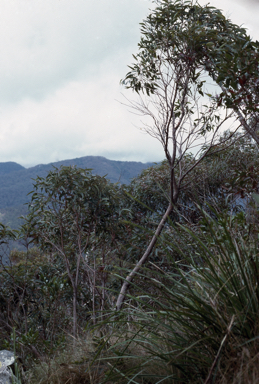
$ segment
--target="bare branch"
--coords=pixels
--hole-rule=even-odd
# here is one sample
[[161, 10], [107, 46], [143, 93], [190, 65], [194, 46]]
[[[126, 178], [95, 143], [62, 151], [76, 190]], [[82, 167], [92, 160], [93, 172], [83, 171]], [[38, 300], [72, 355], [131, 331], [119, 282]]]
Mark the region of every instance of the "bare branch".
[[[220, 134], [228, 127], [227, 123], [233, 118], [233, 112], [223, 107], [219, 107], [216, 101], [204, 96], [202, 89], [203, 85], [202, 70], [199, 65], [190, 59], [186, 59], [187, 54], [179, 55], [178, 61], [171, 59], [170, 50], [165, 47], [164, 51], [160, 50], [155, 57], [157, 73], [156, 86], [152, 94], [139, 97], [138, 101], [128, 101], [127, 106], [136, 113], [144, 118], [143, 128], [146, 133], [155, 138], [161, 143], [170, 169], [170, 200], [169, 205], [161, 220], [151, 241], [143, 255], [134, 268], [125, 279], [118, 297], [116, 306], [117, 310], [121, 309], [129, 285], [136, 274], [149, 257], [163, 228], [166, 221], [172, 210], [176, 208], [180, 193], [184, 187], [184, 179], [209, 155], [219, 150], [218, 144], [224, 144], [220, 138]], [[241, 126], [235, 120], [236, 130]], [[183, 52], [188, 49], [183, 45]], [[191, 157], [192, 161], [187, 160]]]

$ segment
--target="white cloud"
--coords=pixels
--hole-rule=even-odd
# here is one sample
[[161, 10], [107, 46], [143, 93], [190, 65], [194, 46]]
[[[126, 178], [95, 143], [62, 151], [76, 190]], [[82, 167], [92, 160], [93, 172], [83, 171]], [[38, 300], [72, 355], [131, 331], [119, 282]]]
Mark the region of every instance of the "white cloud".
[[139, 122], [115, 99], [121, 97], [118, 91], [118, 76], [109, 74], [91, 81], [73, 81], [58, 90], [43, 101], [28, 99], [24, 100], [14, 108], [9, 107], [1, 110], [0, 161], [4, 161], [12, 153], [11, 159], [25, 166], [35, 165], [35, 157], [38, 163], [44, 163], [88, 155], [101, 155], [115, 160], [158, 161], [163, 158], [163, 153], [158, 142], [143, 133], [132, 125], [132, 121]]
[[[15, 161], [26, 166], [88, 155], [99, 155], [118, 160], [159, 161], [164, 157], [161, 147], [157, 141], [141, 133], [133, 124], [139, 125], [140, 119], [127, 112], [127, 108], [114, 100], [121, 99], [119, 81], [127, 73], [127, 65], [132, 62], [132, 53], [136, 53], [140, 36], [139, 24], [148, 12], [148, 8], [155, 6], [150, 0], [23, 0], [0, 0], [1, 9], [0, 18], [0, 49], [1, 53], [0, 68], [0, 161]], [[211, 0], [211, 5], [224, 9], [234, 23], [248, 25], [254, 37], [258, 38], [257, 15], [250, 1], [248, 7], [243, 0], [236, 1], [232, 0]], [[127, 96], [131, 97], [130, 91], [125, 91]], [[204, 5], [207, 1], [200, 0]]]
[[[136, 50], [139, 37], [139, 23], [148, 12], [151, 2], [143, 0], [100, 0], [96, 2], [89, 0], [28, 0], [24, 2], [17, 0], [1, 0], [0, 29], [0, 48], [1, 52], [0, 71], [0, 161], [16, 161], [26, 166], [88, 155], [101, 155], [116, 159], [148, 161], [159, 160], [163, 157], [159, 145], [132, 126], [128, 112], [115, 100], [120, 97], [119, 79], [127, 73], [127, 65], [131, 60], [131, 54]], [[141, 140], [146, 140], [145, 151]]]
[[146, 2], [142, 0], [100, 0], [96, 2], [89, 0], [29, 0], [21, 2], [20, 0], [2, 0], [0, 18], [0, 49], [1, 53], [0, 72], [0, 101], [18, 101], [25, 97], [40, 98], [71, 80], [83, 73], [88, 77], [95, 73], [99, 63], [110, 55], [122, 50], [134, 41], [138, 33], [138, 23], [147, 11], [148, 7]]

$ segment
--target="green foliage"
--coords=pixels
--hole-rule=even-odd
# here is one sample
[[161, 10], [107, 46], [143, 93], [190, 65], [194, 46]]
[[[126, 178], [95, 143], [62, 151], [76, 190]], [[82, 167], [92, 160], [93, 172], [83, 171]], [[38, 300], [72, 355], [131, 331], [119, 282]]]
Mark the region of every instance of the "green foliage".
[[16, 238], [16, 231], [11, 230], [11, 228], [7, 226], [3, 225], [5, 224], [0, 223], [0, 245], [9, 243], [7, 242]]
[[[246, 136], [244, 137], [240, 134], [235, 134], [232, 138], [232, 143], [224, 143], [224, 136], [229, 135], [227, 133], [222, 136], [222, 145], [220, 141], [217, 147], [218, 153], [207, 156], [194, 170], [192, 174], [187, 176], [180, 190], [177, 210], [171, 214], [171, 220], [184, 223], [186, 222], [194, 223], [198, 221], [200, 217], [199, 211], [196, 206], [197, 203], [205, 209], [208, 209], [207, 202], [218, 211], [225, 210], [242, 209], [246, 206], [252, 192], [258, 191], [259, 170], [258, 155], [258, 147]], [[168, 205], [170, 193], [170, 170], [166, 160], [162, 163], [144, 170], [139, 176], [133, 179], [127, 190], [133, 198], [131, 208], [133, 212], [138, 212], [140, 217], [150, 218], [155, 219], [165, 211]], [[192, 156], [185, 156], [184, 161], [192, 164]], [[177, 173], [175, 177], [180, 177]]]
[[[140, 26], [142, 35], [135, 61], [123, 83], [137, 92], [142, 91], [152, 97], [158, 89], [166, 93], [157, 93], [159, 112], [154, 121], [157, 130], [149, 131], [163, 144], [167, 160], [145, 170], [127, 186], [112, 184], [103, 177], [92, 175], [90, 170], [71, 166], [52, 169], [45, 177], [41, 173], [36, 179], [24, 222], [20, 229], [19, 238], [26, 246], [26, 251], [11, 251], [9, 266], [2, 264], [0, 271], [0, 348], [16, 349], [27, 367], [36, 358], [35, 366], [27, 374], [27, 382], [56, 384], [61, 382], [120, 383], [154, 384], [159, 383], [250, 383], [255, 384], [259, 378], [258, 317], [259, 308], [258, 213], [258, 186], [259, 176], [258, 147], [245, 135], [225, 133], [213, 147], [206, 141], [199, 155], [188, 155], [185, 137], [188, 133], [185, 124], [193, 128], [194, 140], [216, 132], [222, 121], [216, 110], [222, 105], [242, 112], [255, 131], [257, 127], [258, 87], [258, 42], [253, 42], [244, 29], [231, 23], [218, 9], [189, 1], [157, 0], [157, 6]], [[125, 281], [122, 276], [146, 250], [152, 237], [156, 240], [145, 268], [141, 268], [131, 282], [124, 311], [113, 311], [117, 295]], [[17, 233], [1, 223], [0, 236], [3, 257], [10, 242], [17, 239]], [[207, 93], [203, 74], [207, 72], [222, 89], [218, 96]], [[211, 107], [203, 106], [199, 118], [195, 118], [198, 102], [206, 95], [213, 100]], [[167, 221], [162, 222], [163, 232], [153, 235], [164, 211], [169, 212]], [[16, 168], [16, 172], [22, 185], [24, 172]], [[8, 196], [10, 205], [16, 191]], [[171, 147], [169, 143], [172, 137], [176, 139]], [[124, 171], [121, 163], [118, 171]], [[29, 243], [37, 246], [29, 249]]]
[[132, 69], [126, 76], [123, 82], [126, 86], [133, 89], [137, 92], [141, 90], [149, 95], [156, 89], [158, 80], [161, 75], [159, 65], [161, 58], [164, 64], [168, 62], [180, 65], [191, 64], [192, 68], [190, 80], [197, 84], [199, 92], [203, 95], [203, 80], [199, 79], [201, 70], [205, 70], [225, 90], [216, 98], [219, 105], [224, 101], [225, 105], [232, 108], [242, 106], [248, 111], [258, 111], [258, 83], [259, 79], [258, 64], [258, 42], [253, 42], [247, 34], [245, 29], [234, 24], [223, 15], [220, 10], [208, 5], [202, 6], [192, 1], [177, 1], [159, 0], [157, 6], [141, 24], [141, 32], [142, 36], [139, 46], [139, 53], [133, 56], [136, 62], [128, 68]]
[[110, 299], [108, 290], [113, 282], [111, 278], [112, 260], [116, 258], [117, 231], [119, 224], [120, 207], [118, 186], [110, 183], [103, 177], [91, 175], [90, 170], [73, 167], [62, 167], [49, 172], [46, 178], [37, 177], [34, 187], [35, 191], [31, 193], [31, 201], [28, 206], [29, 214], [25, 219], [25, 223], [21, 228], [22, 236], [39, 245], [41, 249], [48, 253], [56, 252], [63, 258], [67, 274], [73, 289], [73, 333], [75, 338], [78, 324], [78, 313], [83, 309], [79, 304], [79, 298], [83, 297], [85, 308], [91, 308], [93, 312], [93, 321], [96, 322], [97, 310], [103, 312]]
[[3, 264], [1, 265], [8, 263], [9, 260], [8, 255], [9, 257], [10, 247], [10, 243], [11, 243], [16, 240], [17, 236], [17, 231], [13, 230], [9, 227], [1, 223], [0, 224], [0, 265]]
[[26, 219], [29, 230], [29, 235], [33, 238], [34, 242], [39, 242], [41, 246], [61, 249], [64, 252], [74, 253], [79, 252], [79, 247], [84, 253], [90, 242], [90, 237], [94, 234], [95, 238], [101, 237], [102, 232], [109, 232], [111, 233], [116, 214], [115, 204], [116, 186], [112, 187], [105, 178], [91, 175], [90, 170], [70, 167], [62, 167], [58, 170], [50, 171], [46, 178], [38, 177], [34, 186], [35, 192], [31, 193], [31, 201], [29, 205], [29, 214]]
[[[134, 297], [137, 303], [135, 307], [130, 306], [124, 310], [124, 314], [114, 320], [117, 325], [113, 331], [120, 341], [109, 348], [114, 353], [115, 363], [108, 376], [110, 380], [115, 372], [125, 378], [125, 383], [133, 382], [138, 383], [146, 382], [155, 383], [161, 382], [170, 383], [179, 382], [183, 383], [236, 382], [237, 377], [244, 382], [252, 377], [253, 372], [258, 372], [252, 358], [259, 353], [257, 344], [259, 299], [258, 284], [258, 229], [256, 236], [251, 236], [244, 218], [239, 215], [232, 217], [220, 214], [214, 219], [205, 214], [198, 233], [182, 226], [178, 229], [184, 241], [190, 242], [190, 235], [196, 244], [194, 253], [192, 246], [184, 249], [175, 241], [175, 237], [171, 238], [171, 245], [183, 257], [182, 262], [172, 263], [170, 270], [154, 272], [148, 280], [149, 290], [145, 287], [139, 295]], [[244, 359], [240, 358], [247, 347], [252, 353], [248, 362], [250, 373], [242, 367]], [[124, 368], [115, 365], [117, 359], [124, 361]], [[135, 292], [141, 287], [134, 287]], [[131, 320], [128, 326], [129, 316]]]
[[[204, 383], [206, 378], [221, 383], [228, 382], [233, 372], [248, 381], [250, 375], [241, 368], [244, 363], [255, 373], [258, 350], [256, 340], [258, 328], [258, 273], [257, 246], [258, 240], [257, 213], [254, 207], [252, 220], [244, 209], [233, 216], [232, 199], [221, 202], [221, 188], [226, 195], [240, 196], [243, 189], [246, 199], [255, 188], [249, 178], [241, 184], [237, 177], [243, 166], [251, 164], [257, 169], [257, 149], [250, 141], [240, 138], [231, 148], [227, 147], [217, 155], [210, 157], [196, 169], [194, 177], [188, 180], [180, 198], [179, 216], [166, 226], [150, 262], [136, 277], [130, 288], [125, 310], [119, 315], [113, 312], [108, 316], [118, 290], [119, 276], [125, 267], [130, 267], [135, 258], [143, 249], [152, 233], [156, 220], [167, 201], [168, 181], [168, 166], [164, 163], [145, 171], [126, 188], [120, 189], [86, 170], [74, 168], [64, 168], [50, 172], [47, 178], [38, 178], [32, 195], [31, 212], [23, 228], [23, 234], [37, 241], [45, 252], [33, 247], [26, 252], [12, 251], [11, 256], [12, 265], [1, 269], [0, 276], [0, 298], [1, 348], [12, 350], [14, 343], [26, 366], [32, 357], [55, 356], [53, 362], [36, 367], [30, 373], [32, 382], [54, 380], [88, 380], [111, 383], [156, 383], [160, 382]], [[99, 320], [102, 334], [89, 344], [91, 351], [87, 350], [78, 359], [66, 351], [63, 360], [58, 357], [65, 346], [66, 335], [71, 333], [75, 277], [80, 249], [78, 239], [80, 233], [81, 243], [87, 253], [87, 266], [81, 259], [77, 292], [77, 323], [89, 333], [92, 319]], [[216, 211], [211, 205], [202, 213], [197, 206], [195, 219], [190, 215], [198, 198], [205, 208], [207, 202], [211, 202], [214, 193]], [[7, 240], [15, 237], [14, 233], [3, 226], [2, 236]], [[63, 241], [63, 251], [54, 253], [53, 249], [60, 249]], [[12, 335], [13, 326], [16, 330], [15, 341]], [[89, 276], [87, 270], [92, 267], [93, 275]], [[248, 349], [251, 356], [250, 361], [245, 354]], [[67, 271], [66, 256], [71, 268]], [[258, 180], [256, 172], [251, 180]], [[182, 222], [180, 226], [172, 223]], [[225, 214], [219, 213], [226, 208]], [[206, 212], [212, 212], [211, 218]], [[148, 209], [149, 201], [152, 209]]]
[[[13, 349], [13, 343], [16, 342], [16, 348], [22, 358], [26, 361], [26, 355], [36, 355], [38, 357], [43, 353], [49, 353], [58, 346], [69, 323], [68, 308], [71, 302], [72, 292], [68, 277], [64, 271], [64, 265], [58, 257], [52, 257], [52, 259], [45, 258], [35, 259], [31, 262], [27, 262], [28, 258], [20, 262], [16, 265], [5, 267], [0, 271], [0, 282], [1, 288], [0, 297], [1, 349]], [[12, 339], [12, 328], [16, 328], [16, 340]]]
[[109, 160], [100, 156], [86, 156], [80, 158], [65, 160], [44, 165], [42, 164], [26, 169], [15, 163], [0, 163], [0, 216], [3, 223], [10, 226], [14, 229], [18, 229], [22, 222], [18, 217], [27, 215], [27, 210], [25, 204], [29, 202], [30, 198], [28, 194], [33, 188], [33, 180], [39, 176], [44, 178], [52, 168], [54, 164], [58, 169], [61, 165], [68, 166], [75, 166], [81, 168], [88, 168], [92, 169], [94, 174], [101, 176], [106, 176], [113, 183], [129, 184], [131, 179], [151, 164], [144, 164], [140, 162], [129, 162]]

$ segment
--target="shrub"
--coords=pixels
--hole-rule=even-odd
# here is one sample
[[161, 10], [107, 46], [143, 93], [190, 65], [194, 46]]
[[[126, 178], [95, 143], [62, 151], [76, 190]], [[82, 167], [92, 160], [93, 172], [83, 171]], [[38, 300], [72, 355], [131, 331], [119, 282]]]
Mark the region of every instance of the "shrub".
[[125, 382], [144, 383], [243, 383], [247, 382], [256, 383], [258, 378], [257, 364], [259, 355], [258, 338], [259, 284], [259, 266], [257, 240], [246, 225], [244, 215], [231, 216], [215, 214], [215, 219], [205, 214], [198, 234], [187, 227], [180, 227], [186, 234], [186, 241], [191, 238], [196, 242], [195, 254], [192, 247], [183, 249], [171, 239], [174, 248], [183, 258], [182, 262], [172, 260], [172, 271], [157, 270], [148, 280], [153, 289], [145, 290], [135, 298], [137, 305], [133, 307], [124, 308], [123, 317], [115, 319], [116, 331], [120, 341], [109, 348], [116, 360], [123, 360], [127, 369], [117, 369], [115, 362], [108, 376], [119, 371]]

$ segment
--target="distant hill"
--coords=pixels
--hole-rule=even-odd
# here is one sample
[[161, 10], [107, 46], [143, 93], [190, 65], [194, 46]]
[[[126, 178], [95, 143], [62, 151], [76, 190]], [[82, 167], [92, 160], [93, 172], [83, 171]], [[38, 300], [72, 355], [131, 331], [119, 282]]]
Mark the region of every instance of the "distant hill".
[[136, 177], [142, 170], [152, 165], [152, 163], [146, 163], [126, 161], [119, 161], [109, 160], [100, 156], [86, 156], [84, 157], [60, 161], [48, 164], [41, 164], [27, 169], [17, 163], [13, 162], [0, 163], [0, 221], [11, 226], [13, 228], [17, 228], [20, 223], [18, 217], [26, 214], [26, 207], [24, 204], [29, 201], [28, 193], [33, 190], [33, 180], [38, 176], [44, 177], [54, 167], [58, 168], [62, 165], [67, 166], [74, 165], [81, 168], [88, 168], [92, 169], [92, 173], [102, 176], [106, 176], [112, 182], [118, 182], [122, 184], [128, 184], [132, 178]]
[[18, 164], [14, 162], [0, 162], [0, 174], [6, 174], [15, 171], [19, 171], [25, 168], [19, 164]]

